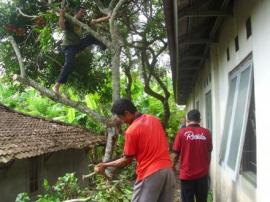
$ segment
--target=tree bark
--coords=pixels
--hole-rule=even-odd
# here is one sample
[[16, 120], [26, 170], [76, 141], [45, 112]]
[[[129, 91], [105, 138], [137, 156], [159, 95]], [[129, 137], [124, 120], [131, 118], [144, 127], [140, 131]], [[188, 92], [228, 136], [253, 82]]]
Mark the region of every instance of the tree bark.
[[[117, 42], [117, 37], [115, 33], [116, 25], [115, 27], [115, 22], [110, 20], [110, 27], [112, 42], [112, 52], [113, 56], [112, 61], [112, 91], [113, 89], [112, 96], [112, 100], [113, 102], [120, 98], [120, 58], [121, 48]], [[114, 128], [107, 128], [107, 141], [103, 162], [107, 162], [111, 160], [113, 154], [113, 150], [117, 139], [117, 135], [116, 131], [118, 131]], [[110, 169], [106, 169], [106, 173], [110, 178], [112, 174], [112, 172]]]
[[120, 47], [115, 47], [115, 52], [112, 61], [112, 87], [113, 91], [112, 96], [112, 100], [113, 102], [120, 98], [120, 67], [119, 69], [120, 63], [120, 51], [121, 53]]
[[127, 98], [130, 100], [132, 100], [131, 89], [133, 80], [132, 79], [131, 73], [130, 71], [130, 67], [132, 66], [125, 66], [124, 69], [127, 79], [128, 79], [126, 88], [125, 91], [126, 89]]
[[13, 48], [17, 57], [19, 64], [20, 69], [20, 73], [21, 77], [25, 77], [26, 75], [26, 74], [24, 66], [22, 57], [19, 49], [17, 44], [14, 39], [13, 36], [9, 36], [8, 39], [12, 45]]
[[125, 53], [126, 57], [127, 57], [127, 61], [122, 65], [124, 69], [124, 72], [127, 78], [127, 84], [125, 89], [127, 96], [128, 99], [132, 100], [131, 89], [133, 80], [132, 77], [131, 73], [131, 69], [133, 65], [133, 62], [130, 51], [128, 48]]

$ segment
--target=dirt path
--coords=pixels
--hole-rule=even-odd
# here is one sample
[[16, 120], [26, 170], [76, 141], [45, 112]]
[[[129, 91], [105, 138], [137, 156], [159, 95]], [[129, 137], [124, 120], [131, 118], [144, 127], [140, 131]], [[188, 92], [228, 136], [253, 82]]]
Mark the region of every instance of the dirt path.
[[180, 190], [179, 185], [180, 187], [179, 181], [177, 175], [176, 178], [176, 189], [174, 195], [174, 202], [181, 202], [180, 199]]

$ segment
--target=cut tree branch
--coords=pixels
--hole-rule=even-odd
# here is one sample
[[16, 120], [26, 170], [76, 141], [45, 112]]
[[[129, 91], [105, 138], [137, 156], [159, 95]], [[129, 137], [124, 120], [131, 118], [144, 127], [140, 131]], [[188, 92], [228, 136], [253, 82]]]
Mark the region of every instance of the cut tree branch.
[[65, 202], [85, 202], [90, 200], [91, 198], [92, 197], [89, 197], [82, 199], [83, 198], [79, 199], [73, 199], [62, 201]]

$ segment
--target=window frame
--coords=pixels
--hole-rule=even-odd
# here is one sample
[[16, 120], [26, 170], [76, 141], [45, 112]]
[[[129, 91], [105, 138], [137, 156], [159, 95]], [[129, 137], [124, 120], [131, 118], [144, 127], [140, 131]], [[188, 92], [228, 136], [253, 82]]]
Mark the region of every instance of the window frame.
[[[246, 169], [246, 168], [243, 161], [245, 149], [245, 141], [247, 140], [247, 136], [245, 136], [243, 148], [241, 160], [240, 167], [240, 175], [241, 175], [247, 180], [252, 183], [256, 188], [257, 186], [257, 157], [254, 158], [256, 158], [256, 172], [251, 171], [250, 169]], [[254, 120], [255, 122], [253, 126], [255, 126], [254, 130], [255, 134], [255, 143], [253, 142], [255, 145], [255, 155], [256, 157], [257, 152], [257, 148], [256, 141], [257, 143], [256, 126], [256, 120], [255, 97], [254, 86], [254, 82], [253, 84], [251, 94], [251, 98], [249, 107], [249, 113], [252, 113], [250, 110], [254, 110]], [[248, 135], [246, 130], [246, 134], [244, 135]], [[250, 120], [247, 120], [247, 124], [249, 121]], [[253, 105], [253, 108], [250, 107]], [[251, 114], [248, 114], [248, 115], [249, 116]], [[248, 154], [247, 156], [249, 156]]]
[[[223, 167], [227, 170], [232, 179], [235, 181], [240, 172], [241, 161], [244, 143], [247, 124], [249, 108], [250, 105], [251, 93], [253, 82], [253, 68], [252, 58], [251, 54], [230, 73], [228, 78], [229, 80], [229, 86], [236, 77], [236, 83], [234, 95], [233, 100], [232, 113], [231, 118], [229, 122], [229, 129], [227, 134], [225, 134], [224, 129], [226, 126], [226, 119], [225, 117], [224, 124], [222, 140], [224, 137], [224, 135], [227, 135], [227, 139], [226, 144], [224, 149], [223, 160], [220, 153], [220, 162]], [[250, 71], [248, 76], [247, 93], [246, 99], [244, 102], [244, 109], [243, 120], [239, 139], [238, 152], [236, 155], [236, 159], [235, 168], [233, 169], [229, 166], [228, 162], [231, 149], [231, 144], [233, 133], [236, 112], [237, 108], [237, 104], [238, 100], [240, 83], [243, 72], [248, 69], [250, 67]], [[228, 105], [230, 97], [228, 96], [227, 98], [226, 112], [225, 116], [227, 116]], [[231, 85], [229, 88], [228, 95], [231, 90]], [[221, 143], [221, 149], [224, 143], [223, 144], [223, 140]]]
[[[212, 133], [213, 127], [213, 114], [212, 99], [212, 92], [210, 88], [205, 94], [205, 112], [206, 126]], [[208, 95], [210, 99], [209, 98], [210, 102], [210, 108], [208, 108], [208, 104], [207, 101]], [[211, 126], [209, 128], [209, 121], [210, 123]], [[208, 114], [210, 115], [210, 119], [207, 118], [209, 118], [208, 115]]]

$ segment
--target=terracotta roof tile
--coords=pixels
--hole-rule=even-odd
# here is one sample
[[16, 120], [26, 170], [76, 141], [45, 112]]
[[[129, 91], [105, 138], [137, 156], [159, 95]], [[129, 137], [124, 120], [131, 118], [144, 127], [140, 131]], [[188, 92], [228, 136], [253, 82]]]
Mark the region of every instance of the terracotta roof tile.
[[34, 117], [17, 112], [1, 104], [0, 105], [0, 162], [5, 163], [13, 159], [20, 159], [32, 157], [52, 152], [74, 148], [75, 149], [93, 146], [99, 144], [105, 144], [105, 136], [99, 136], [89, 132], [82, 128], [54, 121], [46, 120], [42, 118]]

